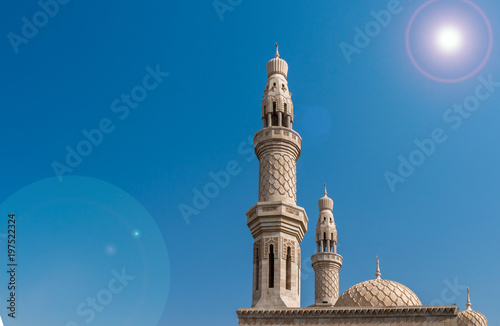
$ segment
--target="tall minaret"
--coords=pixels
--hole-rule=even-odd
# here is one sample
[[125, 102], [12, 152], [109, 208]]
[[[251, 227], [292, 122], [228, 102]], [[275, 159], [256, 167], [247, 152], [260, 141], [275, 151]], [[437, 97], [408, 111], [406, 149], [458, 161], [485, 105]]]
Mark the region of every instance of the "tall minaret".
[[319, 201], [319, 215], [316, 230], [317, 253], [311, 257], [312, 262], [312, 266], [315, 272], [315, 306], [333, 306], [339, 297], [339, 272], [342, 265], [342, 257], [337, 252], [337, 232], [333, 214], [333, 200], [328, 197], [325, 184], [324, 196]]
[[296, 205], [296, 162], [300, 155], [302, 140], [298, 133], [292, 130], [293, 116], [293, 105], [287, 81], [288, 64], [279, 57], [278, 47], [276, 43], [276, 56], [267, 63], [267, 82], [262, 103], [262, 113], [263, 127], [254, 137], [255, 152], [259, 160], [259, 201], [247, 213], [247, 224], [254, 238], [253, 289], [252, 307], [261, 308], [300, 307], [300, 244], [307, 229], [308, 218], [304, 209]]

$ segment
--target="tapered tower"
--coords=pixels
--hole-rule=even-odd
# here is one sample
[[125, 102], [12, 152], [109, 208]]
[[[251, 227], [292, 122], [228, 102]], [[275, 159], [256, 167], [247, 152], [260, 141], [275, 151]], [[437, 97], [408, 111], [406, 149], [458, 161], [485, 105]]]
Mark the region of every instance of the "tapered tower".
[[296, 205], [296, 163], [300, 155], [302, 139], [293, 129], [293, 105], [287, 81], [288, 65], [280, 56], [276, 44], [276, 56], [267, 63], [267, 82], [264, 92], [261, 115], [263, 127], [254, 137], [255, 152], [259, 160], [259, 200], [247, 213], [247, 224], [254, 238], [253, 291], [252, 307], [266, 308], [300, 307], [300, 244], [307, 229], [308, 218], [304, 209]]
[[327, 196], [326, 185], [325, 186], [324, 196], [320, 199], [318, 205], [320, 211], [316, 228], [316, 233], [317, 253], [311, 257], [312, 262], [312, 266], [315, 272], [315, 306], [333, 306], [339, 298], [339, 272], [342, 265], [342, 257], [337, 252], [337, 232], [334, 217], [332, 212], [333, 208], [333, 200]]

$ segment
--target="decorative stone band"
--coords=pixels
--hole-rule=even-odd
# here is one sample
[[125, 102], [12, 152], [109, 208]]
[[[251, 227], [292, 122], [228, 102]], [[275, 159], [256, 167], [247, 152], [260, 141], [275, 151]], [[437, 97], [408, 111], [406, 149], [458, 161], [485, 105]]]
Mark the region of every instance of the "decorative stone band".
[[327, 252], [325, 253], [318, 253], [314, 254], [311, 258], [313, 267], [318, 263], [319, 264], [323, 263], [328, 264], [324, 266], [329, 266], [338, 265], [339, 270], [342, 265], [343, 258], [341, 255], [334, 253]]
[[454, 305], [448, 305], [446, 306], [421, 306], [399, 307], [361, 307], [345, 308], [341, 307], [325, 308], [321, 307], [313, 308], [294, 308], [280, 309], [264, 310], [249, 308], [241, 308], [236, 312], [241, 324], [241, 319], [250, 318], [296, 318], [319, 317], [359, 318], [374, 317], [380, 317], [384, 318], [393, 317], [456, 317], [459, 312], [459, 308]]
[[[262, 142], [262, 145], [268, 142], [276, 142], [276, 141], [289, 143], [293, 148], [294, 151], [297, 155], [297, 159], [300, 155], [300, 149], [302, 144], [302, 140], [299, 134], [295, 131], [291, 129], [284, 127], [279, 127], [276, 126], [272, 127], [264, 128], [257, 132], [254, 138], [254, 143], [256, 150], [256, 154], [259, 158], [259, 148]], [[260, 149], [266, 149], [264, 147]]]

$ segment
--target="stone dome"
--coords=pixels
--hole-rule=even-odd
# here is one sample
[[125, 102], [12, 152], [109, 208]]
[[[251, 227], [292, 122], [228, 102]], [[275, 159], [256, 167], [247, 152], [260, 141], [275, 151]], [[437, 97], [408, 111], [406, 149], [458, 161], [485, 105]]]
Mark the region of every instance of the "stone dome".
[[487, 326], [487, 319], [482, 313], [472, 310], [471, 306], [470, 295], [470, 290], [468, 287], [467, 292], [467, 308], [464, 312], [459, 313], [457, 318], [458, 326]]
[[481, 313], [473, 310], [466, 310], [458, 314], [458, 319], [457, 317], [458, 325], [459, 326], [487, 326], [487, 320], [485, 316]]
[[287, 78], [288, 69], [288, 65], [287, 62], [279, 57], [278, 46], [276, 43], [276, 53], [275, 58], [272, 59], [268, 62], [266, 67], [268, 79], [271, 75], [276, 74], [280, 74]]
[[325, 186], [324, 197], [321, 198], [318, 202], [318, 204], [320, 212], [324, 210], [327, 210], [332, 211], [333, 209], [334, 203], [332, 199], [327, 196], [326, 185], [325, 183]]
[[421, 302], [415, 293], [405, 286], [399, 283], [383, 279], [376, 279], [367, 281], [354, 285], [343, 293], [335, 304], [336, 307], [384, 307], [407, 306], [422, 306]]

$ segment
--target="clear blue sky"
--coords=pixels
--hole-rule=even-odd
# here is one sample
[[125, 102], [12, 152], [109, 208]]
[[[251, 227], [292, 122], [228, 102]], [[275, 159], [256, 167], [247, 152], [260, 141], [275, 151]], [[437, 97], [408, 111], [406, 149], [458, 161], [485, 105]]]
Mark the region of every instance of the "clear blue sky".
[[[412, 289], [424, 304], [456, 304], [464, 310], [467, 293], [462, 286], [471, 286], [473, 308], [484, 313], [492, 326], [500, 323], [496, 302], [499, 285], [500, 171], [500, 119], [499, 56], [496, 38], [500, 30], [500, 4], [484, 0], [476, 1], [491, 23], [493, 40], [491, 56], [471, 78], [451, 84], [430, 79], [416, 68], [406, 50], [405, 33], [411, 18], [424, 1], [403, 1], [397, 6], [390, 0], [328, 1], [220, 1], [227, 6], [218, 13], [212, 1], [117, 1], [97, 2], [60, 0], [58, 7], [46, 6], [52, 17], [42, 14], [38, 1], [0, 3], [2, 109], [0, 123], [2, 150], [0, 200], [1, 269], [7, 268], [7, 213], [18, 213], [17, 321], [7, 317], [5, 303], [0, 308], [5, 325], [75, 326], [86, 325], [237, 325], [236, 309], [251, 305], [252, 240], [244, 213], [257, 201], [258, 163], [247, 140], [261, 128], [260, 105], [266, 80], [265, 65], [274, 55], [274, 41], [279, 43], [281, 56], [289, 63], [289, 83], [295, 110], [294, 128], [303, 138], [302, 155], [298, 162], [298, 204], [307, 210], [310, 228], [302, 243], [302, 307], [314, 302], [314, 279], [309, 257], [315, 252], [314, 228], [325, 181], [335, 204], [334, 212], [339, 236], [339, 253], [345, 258], [341, 274], [341, 292], [355, 284], [374, 277], [376, 254], [381, 258], [382, 277], [403, 283]], [[424, 71], [441, 79], [457, 79], [479, 67], [489, 48], [489, 31], [481, 16], [468, 2], [441, 0], [439, 10], [425, 7], [416, 18], [409, 34], [411, 52]], [[427, 20], [436, 23], [451, 12], [458, 17], [458, 28], [469, 33], [459, 51], [463, 56], [449, 60], [437, 51], [425, 27]], [[197, 203], [197, 215], [181, 213], [212, 180], [211, 174], [229, 169], [234, 172], [227, 185], [213, 189], [213, 198]], [[356, 40], [362, 47], [346, 57], [341, 48], [355, 45], [355, 38], [368, 24], [372, 37]], [[389, 9], [393, 12], [378, 31], [371, 12]], [[8, 298], [7, 277], [0, 277], [0, 296]], [[465, 101], [471, 111], [452, 111]], [[419, 154], [419, 141], [428, 154]], [[95, 309], [86, 301], [96, 297]], [[460, 3], [454, 12], [446, 8]]]

